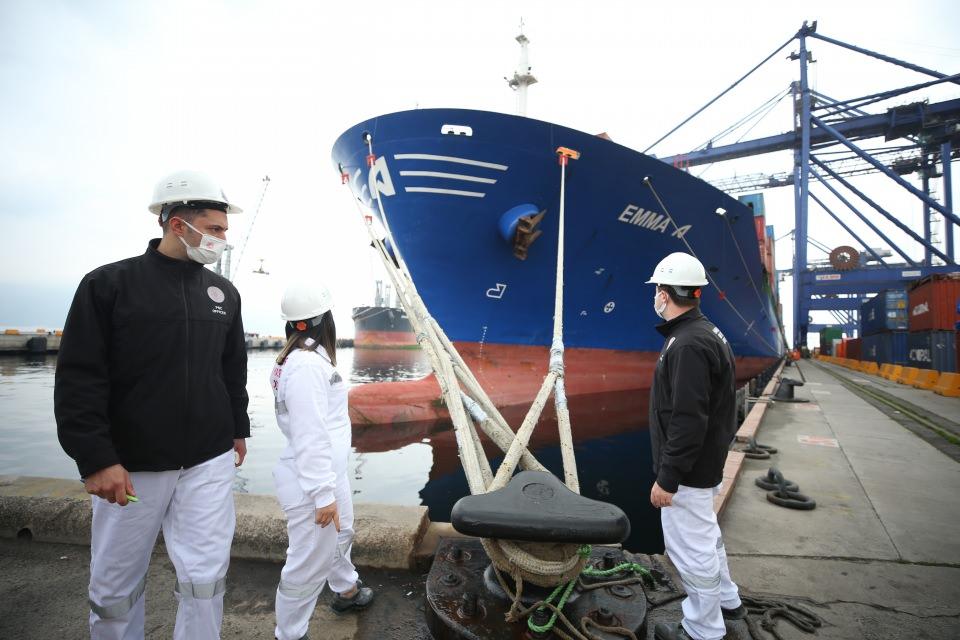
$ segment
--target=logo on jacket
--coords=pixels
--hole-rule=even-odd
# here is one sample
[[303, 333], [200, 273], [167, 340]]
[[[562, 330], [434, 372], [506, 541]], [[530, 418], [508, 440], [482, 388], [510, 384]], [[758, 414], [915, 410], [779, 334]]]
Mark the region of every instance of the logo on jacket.
[[210, 286], [207, 290], [207, 294], [212, 301], [216, 303], [222, 303], [225, 299], [225, 295], [223, 291], [219, 288], [215, 286]]
[[664, 356], [667, 351], [670, 347], [675, 341], [677, 337], [671, 337], [662, 351], [659, 358], [658, 362], [662, 362]]
[[335, 371], [328, 382], [332, 385], [337, 383], [342, 382], [342, 379], [338, 372]]
[[725, 344], [727, 344], [727, 341], [725, 337], [721, 331], [716, 327], [715, 326], [712, 330], [715, 335]]

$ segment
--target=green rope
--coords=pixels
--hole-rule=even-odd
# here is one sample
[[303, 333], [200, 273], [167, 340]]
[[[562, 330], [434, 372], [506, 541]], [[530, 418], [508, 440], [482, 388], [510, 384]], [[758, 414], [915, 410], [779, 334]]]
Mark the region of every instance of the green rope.
[[[534, 623], [531, 616], [527, 617], [528, 628], [535, 633], [545, 633], [551, 630], [555, 625], [557, 620], [558, 614], [564, 607], [577, 581], [577, 577], [567, 583], [560, 583], [549, 596], [541, 604], [550, 605], [559, 593], [563, 590], [563, 594], [553, 610], [551, 617], [545, 625], [538, 625]], [[581, 558], [587, 558], [590, 556], [592, 549], [590, 545], [582, 545], [577, 552]], [[540, 610], [547, 608], [544, 606], [540, 606], [535, 609]]]
[[649, 570], [639, 564], [630, 562], [624, 562], [610, 569], [602, 570], [591, 567], [585, 567], [581, 573], [586, 576], [591, 577], [607, 577], [611, 575], [627, 571], [641, 575], [648, 580], [652, 580], [652, 575]]
[[[544, 604], [551, 604], [553, 600], [562, 589], [563, 594], [556, 606], [548, 622], [544, 625], [538, 625], [533, 622], [532, 616], [528, 617], [528, 628], [535, 633], [544, 633], [551, 630], [555, 624], [559, 613], [564, 606], [576, 583], [575, 579], [565, 584], [561, 583], [555, 589], [545, 601], [544, 599]], [[547, 608], [543, 606], [538, 606], [537, 611]]]
[[[535, 633], [545, 633], [549, 631], [555, 626], [559, 612], [563, 609], [577, 581], [576, 577], [567, 583], [558, 585], [536, 610], [541, 610], [547, 608], [542, 605], [551, 605], [559, 593], [564, 592], [555, 606], [552, 616], [546, 624], [540, 625], [533, 623], [532, 616], [527, 618], [528, 628]], [[603, 570], [586, 565], [581, 571], [581, 575], [595, 578], [606, 577], [623, 572], [630, 572], [640, 575], [645, 581], [652, 582], [654, 578], [647, 568], [637, 563], [629, 562], [624, 562], [612, 568]], [[586, 558], [590, 556], [592, 550], [590, 545], [584, 545], [579, 548], [578, 553], [581, 557]]]

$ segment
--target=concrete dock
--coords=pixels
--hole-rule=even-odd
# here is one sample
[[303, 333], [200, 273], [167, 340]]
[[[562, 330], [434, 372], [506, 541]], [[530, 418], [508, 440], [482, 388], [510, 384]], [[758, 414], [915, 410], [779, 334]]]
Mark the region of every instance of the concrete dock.
[[[818, 638], [960, 638], [960, 465], [945, 452], [897, 422], [896, 418], [858, 396], [841, 382], [841, 378], [879, 386], [886, 385], [840, 367], [806, 361], [799, 365], [807, 384], [796, 389], [796, 395], [809, 403], [775, 403], [767, 408], [757, 440], [780, 450], [768, 460], [747, 460], [721, 520], [732, 573], [744, 590], [786, 595], [808, 603], [826, 622]], [[774, 465], [818, 504], [814, 511], [791, 510], [772, 505], [753, 480]], [[930, 392], [894, 386], [893, 391], [913, 403], [925, 404], [945, 421], [960, 422], [960, 399], [944, 398]], [[783, 375], [800, 380], [797, 367], [788, 367]]]
[[[832, 365], [804, 362], [782, 374], [799, 380], [801, 371], [807, 382], [795, 394], [809, 403], [768, 403], [757, 431], [759, 442], [779, 448], [770, 460], [744, 460], [727, 495], [721, 520], [733, 576], [744, 594], [779, 599], [808, 608], [824, 621], [815, 637], [828, 639], [955, 640], [960, 635], [960, 469], [946, 442], [917, 436], [890, 407], [879, 408], [853, 391], [843, 381], [876, 385], [880, 392], [884, 384]], [[0, 638], [85, 638], [89, 549], [85, 544], [84, 499], [76, 482], [68, 488], [73, 497], [57, 494], [57, 481], [29, 480], [29, 491], [10, 477], [0, 484], [0, 564]], [[389, 568], [363, 568], [361, 576], [378, 590], [378, 601], [363, 615], [336, 616], [325, 606], [330, 594], [322, 595], [311, 626], [311, 638], [388, 638], [428, 640], [423, 616], [425, 567], [438, 536], [450, 533], [449, 525], [426, 523], [422, 513], [409, 512], [407, 519], [358, 504], [368, 514], [355, 550], [359, 564]], [[282, 524], [268, 497], [239, 497], [238, 533], [226, 599], [223, 638], [272, 638], [273, 596], [279, 574], [278, 551], [284, 546]], [[151, 564], [147, 587], [147, 638], [170, 638], [175, 610], [172, 566], [160, 547]], [[790, 511], [767, 502], [765, 492], [752, 482], [774, 465], [818, 503], [815, 511]], [[892, 388], [913, 406], [921, 406], [960, 435], [960, 399], [929, 399], [930, 391]], [[651, 610], [647, 638], [653, 639], [653, 622], [679, 619], [679, 600]], [[784, 640], [812, 638], [781, 620], [775, 629]], [[55, 511], [55, 517], [30, 517], [60, 503], [56, 500], [74, 500], [73, 511]], [[750, 640], [747, 626], [739, 621], [728, 626], [728, 640]], [[22, 531], [28, 519], [34, 527], [29, 536]], [[397, 528], [385, 535], [376, 531], [389, 525]]]

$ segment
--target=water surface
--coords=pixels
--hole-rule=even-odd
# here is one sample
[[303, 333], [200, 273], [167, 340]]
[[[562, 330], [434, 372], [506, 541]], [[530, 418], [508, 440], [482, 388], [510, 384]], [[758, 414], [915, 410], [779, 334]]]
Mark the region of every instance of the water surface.
[[[453, 504], [468, 491], [457, 453], [454, 435], [450, 428], [434, 428], [422, 434], [402, 433], [384, 426], [383, 438], [366, 434], [350, 454], [349, 469], [355, 501], [429, 506], [431, 520], [447, 522]], [[77, 467], [59, 446], [53, 413], [54, 355], [34, 357], [0, 356], [0, 473], [78, 479]], [[630, 518], [633, 530], [627, 546], [638, 551], [663, 551], [658, 514], [647, 502], [653, 477], [645, 415], [638, 415], [636, 423], [600, 429], [598, 425], [574, 423], [582, 495], [618, 504]], [[272, 469], [286, 443], [275, 422], [269, 376], [277, 351], [251, 351], [248, 362], [251, 428], [247, 458], [237, 477], [236, 492], [273, 494]], [[419, 350], [338, 350], [338, 369], [350, 373], [350, 384], [420, 378], [430, 370]], [[562, 466], [553, 423], [542, 423], [538, 429], [552, 430], [534, 452], [547, 467], [562, 477]], [[594, 431], [604, 432], [604, 437], [590, 438]], [[495, 469], [501, 458], [490, 458]]]

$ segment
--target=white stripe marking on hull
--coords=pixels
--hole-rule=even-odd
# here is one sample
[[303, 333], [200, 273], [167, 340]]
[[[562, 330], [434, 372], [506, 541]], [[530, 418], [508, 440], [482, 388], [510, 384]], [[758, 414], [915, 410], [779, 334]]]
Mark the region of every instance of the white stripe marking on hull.
[[465, 191], [461, 190], [445, 189], [426, 187], [405, 187], [405, 192], [414, 192], [427, 193], [442, 194], [464, 196], [482, 198], [486, 194], [479, 192]]
[[492, 163], [457, 157], [428, 154], [394, 154], [394, 160], [432, 160], [458, 163], [505, 171], [509, 168], [507, 165]]
[[411, 176], [430, 177], [451, 179], [490, 184], [494, 184], [498, 181], [495, 179], [472, 176], [467, 175], [428, 171], [399, 171], [400, 176]]

